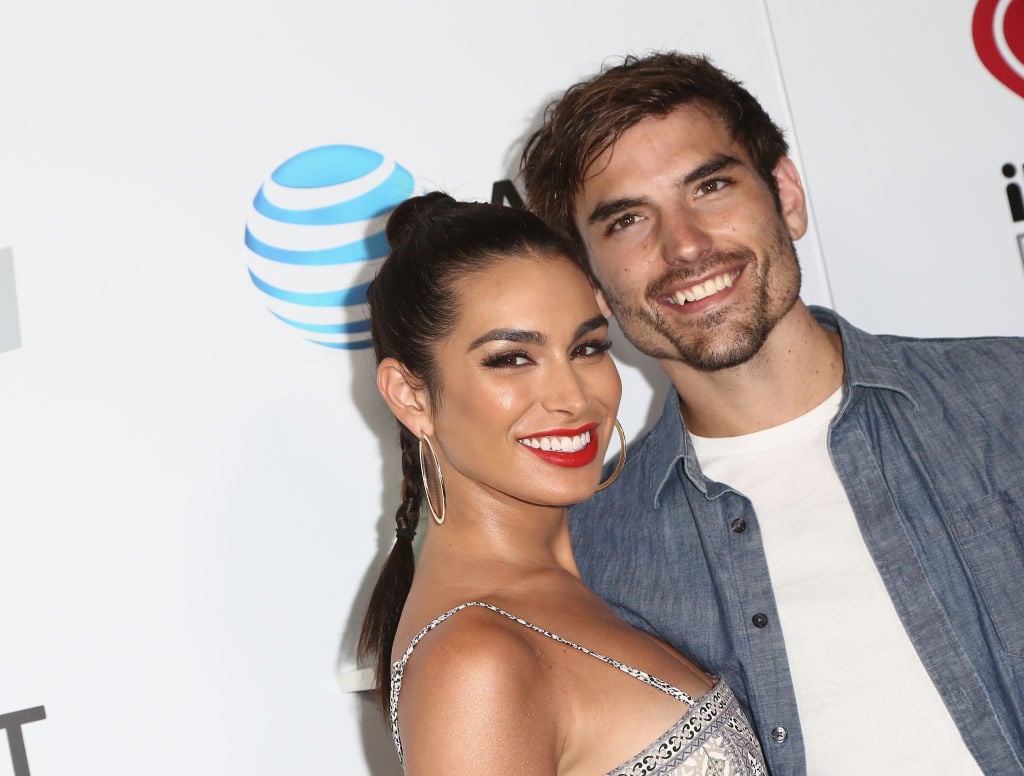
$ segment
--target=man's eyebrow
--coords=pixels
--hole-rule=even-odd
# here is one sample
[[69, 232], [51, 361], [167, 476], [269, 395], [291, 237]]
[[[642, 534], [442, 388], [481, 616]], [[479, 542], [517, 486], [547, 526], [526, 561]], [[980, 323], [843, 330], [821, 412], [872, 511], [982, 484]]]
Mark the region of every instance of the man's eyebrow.
[[[599, 203], [588, 217], [588, 224], [592, 225], [603, 221], [626, 210], [648, 204], [649, 200], [643, 197], [624, 197], [612, 201]], [[706, 177], [718, 173], [727, 168], [741, 163], [740, 159], [727, 154], [719, 154], [694, 169], [683, 178], [682, 185], [688, 185]]]
[[494, 329], [475, 339], [467, 348], [467, 353], [488, 342], [503, 341], [541, 345], [547, 344], [547, 337], [543, 334], [536, 331], [517, 329]]
[[740, 160], [735, 157], [724, 154], [720, 154], [696, 168], [684, 177], [682, 181], [683, 185], [688, 185], [708, 176], [718, 173], [731, 166], [741, 164]]
[[597, 329], [608, 325], [608, 321], [603, 315], [599, 314], [579, 325], [573, 339], [576, 340]]
[[605, 220], [617, 214], [629, 209], [645, 205], [649, 201], [645, 198], [622, 198], [612, 201], [598, 204], [591, 213], [588, 218], [588, 224], [592, 225]]

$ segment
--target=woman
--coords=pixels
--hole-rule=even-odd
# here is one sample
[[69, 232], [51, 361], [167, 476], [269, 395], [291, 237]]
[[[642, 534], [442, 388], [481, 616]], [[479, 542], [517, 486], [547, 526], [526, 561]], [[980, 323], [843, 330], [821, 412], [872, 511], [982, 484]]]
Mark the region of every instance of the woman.
[[[462, 202], [436, 193], [406, 201], [391, 215], [386, 233], [393, 250], [368, 292], [380, 391], [399, 422], [404, 480], [394, 547], [374, 591], [361, 635], [360, 652], [376, 657], [379, 698], [389, 712], [396, 743], [407, 774], [746, 774], [765, 772], [760, 749], [730, 691], [669, 647], [619, 620], [582, 582], [570, 548], [567, 507], [589, 497], [599, 485], [601, 464], [613, 431], [622, 386], [608, 351], [608, 325], [570, 245], [526, 211]], [[413, 577], [412, 541], [423, 499], [431, 516]]]

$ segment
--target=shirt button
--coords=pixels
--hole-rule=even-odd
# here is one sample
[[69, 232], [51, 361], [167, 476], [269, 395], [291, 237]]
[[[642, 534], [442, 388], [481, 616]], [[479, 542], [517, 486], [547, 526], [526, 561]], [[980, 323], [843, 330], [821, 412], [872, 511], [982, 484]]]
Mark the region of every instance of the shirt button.
[[772, 740], [776, 743], [782, 743], [788, 738], [788, 732], [783, 726], [777, 726], [771, 729], [771, 734]]
[[756, 613], [752, 618], [752, 622], [755, 627], [760, 628], [764, 628], [768, 623], [768, 618], [765, 614], [761, 613]]
[[746, 521], [741, 518], [736, 518], [731, 522], [730, 527], [733, 532], [738, 533], [743, 533], [746, 529]]

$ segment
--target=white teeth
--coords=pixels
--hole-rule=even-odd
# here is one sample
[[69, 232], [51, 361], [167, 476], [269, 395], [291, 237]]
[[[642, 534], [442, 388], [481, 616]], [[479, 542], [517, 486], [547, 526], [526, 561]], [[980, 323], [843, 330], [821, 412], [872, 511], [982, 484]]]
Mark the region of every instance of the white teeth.
[[678, 305], [683, 305], [689, 302], [693, 302], [707, 297], [733, 285], [733, 277], [732, 273], [727, 272], [710, 279], [701, 284], [696, 284], [690, 287], [675, 292], [672, 297], [672, 301]]
[[589, 431], [572, 437], [566, 436], [557, 436], [523, 439], [517, 440], [523, 445], [546, 451], [567, 452], [578, 452], [591, 442], [591, 435]]

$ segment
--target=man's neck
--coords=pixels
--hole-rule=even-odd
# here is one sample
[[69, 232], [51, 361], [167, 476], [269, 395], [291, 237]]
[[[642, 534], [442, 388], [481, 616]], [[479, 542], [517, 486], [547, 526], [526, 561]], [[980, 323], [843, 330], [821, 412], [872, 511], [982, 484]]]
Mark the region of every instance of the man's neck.
[[688, 429], [699, 436], [715, 437], [738, 436], [777, 426], [804, 414], [820, 404], [841, 386], [844, 372], [842, 343], [839, 334], [820, 325], [801, 300], [779, 321], [758, 353], [746, 363], [727, 369], [712, 371], [703, 371], [677, 361], [661, 361], [679, 395], [682, 414]]

